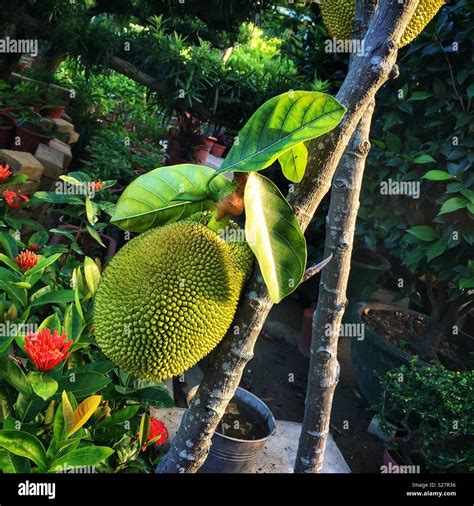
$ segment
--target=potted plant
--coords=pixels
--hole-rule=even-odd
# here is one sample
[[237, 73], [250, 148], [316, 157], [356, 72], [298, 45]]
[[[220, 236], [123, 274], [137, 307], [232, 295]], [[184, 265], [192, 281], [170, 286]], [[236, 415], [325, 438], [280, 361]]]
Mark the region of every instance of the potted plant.
[[419, 465], [418, 472], [474, 472], [474, 420], [471, 413], [474, 400], [474, 371], [451, 371], [439, 364], [426, 366], [413, 359], [409, 363], [387, 373], [382, 380], [383, 393], [376, 405], [382, 430], [390, 436], [386, 456], [386, 465], [391, 458], [392, 465]]
[[55, 124], [51, 119], [43, 118], [32, 110], [27, 108], [23, 108], [19, 112], [11, 114], [15, 117], [19, 117], [16, 123], [17, 128], [16, 133], [20, 140], [18, 144], [15, 143], [14, 148], [21, 151], [25, 151], [34, 154], [39, 144], [48, 144], [55, 136], [60, 137]]
[[170, 130], [168, 138], [168, 147], [167, 151], [168, 159], [168, 164], [190, 163], [196, 160], [205, 161], [209, 152], [210, 147], [205, 144], [203, 135], [201, 133], [201, 121], [190, 114], [186, 113], [178, 115], [178, 128], [174, 128]]
[[382, 391], [381, 379], [387, 372], [404, 364], [408, 364], [416, 350], [414, 343], [416, 337], [422, 334], [427, 321], [426, 315], [392, 305], [362, 302], [350, 307], [346, 320], [347, 323], [354, 325], [354, 328], [363, 329], [359, 336], [354, 336], [351, 342], [351, 350], [352, 364], [356, 373], [360, 391], [369, 404], [376, 403]]

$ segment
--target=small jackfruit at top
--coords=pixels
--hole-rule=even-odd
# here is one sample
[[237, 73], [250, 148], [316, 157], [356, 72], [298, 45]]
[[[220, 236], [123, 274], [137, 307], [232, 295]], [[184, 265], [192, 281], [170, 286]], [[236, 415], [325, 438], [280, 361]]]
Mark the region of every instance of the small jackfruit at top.
[[[324, 24], [332, 37], [343, 40], [351, 39], [352, 34], [352, 23], [355, 12], [355, 0], [321, 0], [320, 6]], [[404, 46], [416, 38], [435, 15], [444, 3], [444, 0], [420, 0], [416, 9], [405, 30], [400, 42], [400, 47]]]
[[247, 244], [238, 238], [240, 230], [234, 223], [229, 227], [231, 239], [227, 241], [206, 226], [209, 217], [201, 215], [148, 231], [131, 240], [112, 258], [104, 272], [96, 294], [94, 306], [94, 324], [97, 343], [108, 358], [127, 372], [141, 378], [162, 380], [180, 374], [194, 365], [214, 348], [225, 335], [233, 319], [242, 288], [251, 270], [253, 256]]

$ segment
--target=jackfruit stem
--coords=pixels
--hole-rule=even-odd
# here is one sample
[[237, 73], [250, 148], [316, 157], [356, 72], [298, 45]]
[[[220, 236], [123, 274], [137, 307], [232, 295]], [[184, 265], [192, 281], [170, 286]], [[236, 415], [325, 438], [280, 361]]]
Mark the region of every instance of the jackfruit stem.
[[213, 211], [210, 219], [207, 225], [208, 228], [219, 234], [220, 231], [224, 232], [226, 227], [229, 223], [230, 219], [230, 215], [226, 213], [219, 221], [217, 218], [217, 216], [219, 213], [217, 206]]

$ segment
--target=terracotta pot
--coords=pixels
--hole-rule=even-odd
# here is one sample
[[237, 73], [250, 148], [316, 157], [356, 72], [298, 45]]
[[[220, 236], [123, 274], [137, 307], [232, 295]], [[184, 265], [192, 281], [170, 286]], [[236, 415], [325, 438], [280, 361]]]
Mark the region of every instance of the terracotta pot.
[[212, 148], [217, 141], [218, 140], [214, 137], [210, 136], [204, 140], [204, 144], [212, 149]]
[[0, 149], [9, 149], [13, 140], [15, 129], [15, 122], [11, 117], [4, 113], [0, 113], [1, 118], [5, 120], [5, 122], [10, 124], [4, 125], [0, 125]]
[[19, 151], [25, 151], [34, 154], [39, 144], [47, 144], [55, 137], [42, 134], [30, 128], [23, 125], [23, 126], [17, 128], [17, 136], [20, 137], [20, 145], [14, 148]]
[[220, 145], [222, 144], [215, 143], [212, 148], [211, 153], [213, 155], [217, 157], [222, 158], [226, 149], [227, 149], [226, 146]]
[[50, 117], [54, 119], [60, 119], [66, 107], [62, 106], [58, 106], [56, 107], [43, 107], [41, 111], [40, 111], [42, 116], [45, 116]]

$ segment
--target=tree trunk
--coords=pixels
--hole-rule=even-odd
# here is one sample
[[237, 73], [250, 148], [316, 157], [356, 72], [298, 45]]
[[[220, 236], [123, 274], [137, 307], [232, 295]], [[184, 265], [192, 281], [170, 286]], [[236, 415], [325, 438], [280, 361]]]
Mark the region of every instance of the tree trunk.
[[310, 356], [310, 366], [305, 406], [305, 412], [294, 471], [298, 473], [314, 473], [321, 472], [329, 430], [333, 396], [339, 377], [339, 365], [337, 359], [337, 348], [341, 322], [346, 304], [346, 291], [349, 275], [354, 233], [366, 156], [370, 148], [369, 137], [371, 120], [374, 107], [371, 103], [364, 114], [341, 160], [333, 181], [325, 244], [325, 256], [333, 253], [333, 258], [322, 274], [317, 308], [313, 317], [313, 333]]
[[[348, 110], [338, 127], [328, 134], [310, 143], [307, 172], [289, 199], [294, 208], [301, 227], [305, 230], [322, 198], [326, 194], [340, 158], [362, 115], [374, 98], [375, 93], [389, 77], [396, 60], [396, 48], [403, 32], [419, 1], [411, 0], [401, 3], [397, 0], [386, 0], [376, 14], [365, 39], [365, 53], [354, 57], [345, 80], [336, 97]], [[258, 268], [256, 267], [242, 297], [233, 324], [216, 352], [214, 365], [207, 370], [191, 406], [185, 413], [171, 448], [157, 468], [158, 473], [196, 472], [206, 459], [214, 432], [240, 381], [244, 367], [252, 357], [255, 342], [272, 305]]]
[[[341, 324], [347, 302], [346, 294], [360, 194], [367, 155], [370, 149], [369, 135], [374, 106], [372, 101], [365, 111], [347, 147], [336, 171], [332, 185], [330, 207], [328, 213], [324, 256], [333, 255], [332, 263], [322, 272], [317, 308], [313, 316], [312, 339], [310, 355], [310, 365], [305, 405], [305, 411], [294, 469], [295, 473], [320, 473], [322, 469], [329, 431], [334, 392], [339, 378], [339, 364], [337, 360], [337, 350]], [[353, 29], [353, 39], [360, 40], [364, 35], [376, 9], [376, 0], [359, 0], [356, 5], [356, 11]]]

